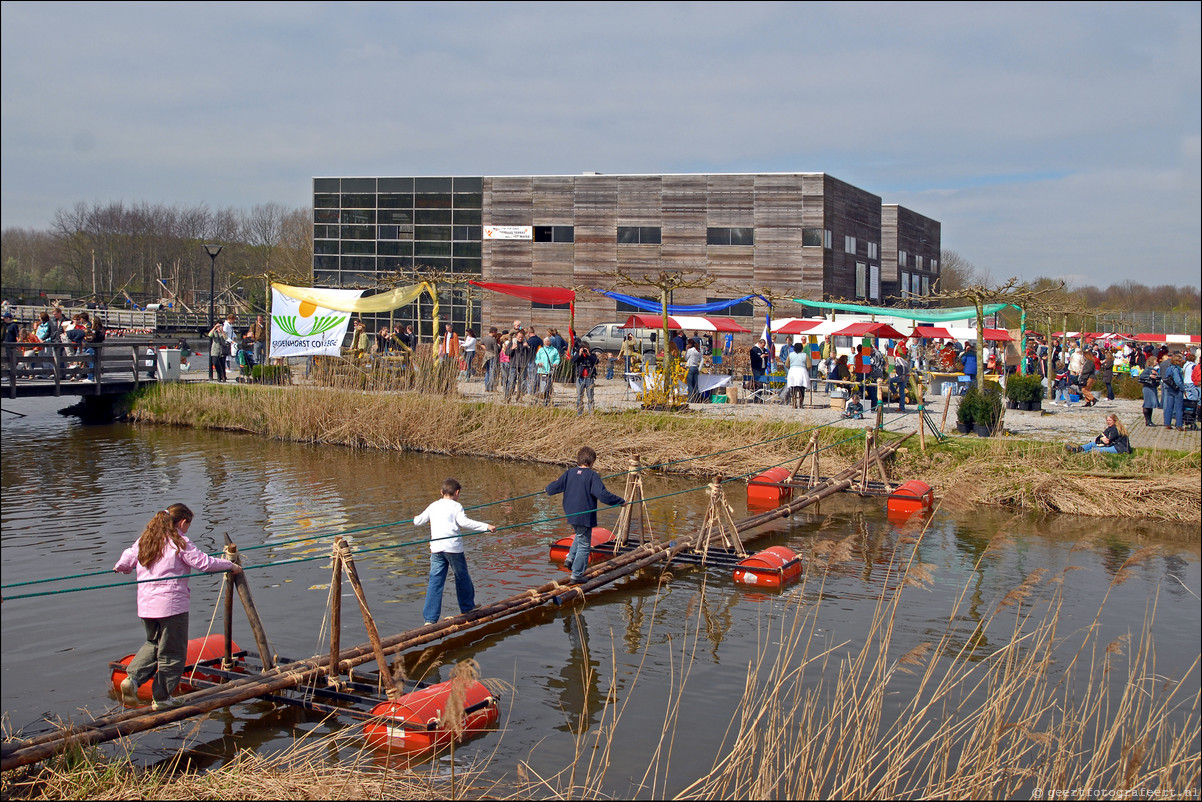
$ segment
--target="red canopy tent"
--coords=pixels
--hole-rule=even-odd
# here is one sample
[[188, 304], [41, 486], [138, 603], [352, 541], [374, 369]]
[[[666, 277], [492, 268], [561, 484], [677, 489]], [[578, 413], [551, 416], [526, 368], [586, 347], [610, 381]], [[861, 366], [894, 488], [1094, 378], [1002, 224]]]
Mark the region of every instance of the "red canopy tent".
[[984, 335], [980, 338], [986, 341], [1003, 342], [1009, 342], [1013, 340], [1009, 333], [1004, 329], [984, 328]]
[[[667, 319], [667, 325], [672, 328], [683, 330], [720, 332], [750, 332], [730, 317], [709, 317], [670, 315]], [[662, 315], [648, 314], [632, 314], [621, 328], [641, 328], [660, 329], [664, 324]]]
[[917, 326], [910, 335], [910, 339], [919, 337], [928, 338], [941, 338], [947, 340], [953, 339], [953, 335], [945, 328], [930, 326]]
[[865, 321], [851, 324], [844, 329], [834, 332], [834, 336], [868, 337], [904, 340], [907, 336], [887, 324], [878, 322]]
[[808, 333], [821, 325], [825, 321], [817, 320], [808, 320], [800, 318], [796, 318], [786, 321], [778, 326], [774, 326], [772, 331], [775, 334], [798, 335]]
[[1161, 334], [1149, 333], [1143, 333], [1135, 335], [1135, 340], [1140, 342], [1174, 344], [1198, 344], [1202, 341], [1202, 337], [1195, 335]]

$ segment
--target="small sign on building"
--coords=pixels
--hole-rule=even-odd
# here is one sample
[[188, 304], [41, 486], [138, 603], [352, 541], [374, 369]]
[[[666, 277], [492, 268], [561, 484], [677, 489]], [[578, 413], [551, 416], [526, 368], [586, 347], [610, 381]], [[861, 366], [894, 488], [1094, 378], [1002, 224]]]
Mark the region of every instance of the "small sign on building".
[[533, 240], [533, 226], [485, 226], [483, 230], [483, 238], [487, 240]]

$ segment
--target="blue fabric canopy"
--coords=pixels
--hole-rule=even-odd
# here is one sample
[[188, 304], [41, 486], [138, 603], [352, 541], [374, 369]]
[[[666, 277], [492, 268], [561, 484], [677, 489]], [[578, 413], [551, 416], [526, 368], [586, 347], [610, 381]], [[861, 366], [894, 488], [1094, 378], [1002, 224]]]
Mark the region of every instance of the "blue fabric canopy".
[[[735, 305], [748, 301], [753, 298], [759, 298], [771, 306], [768, 300], [757, 294], [752, 294], [737, 299], [726, 301], [719, 301], [705, 304], [685, 305], [669, 304], [667, 310], [669, 315], [703, 315], [723, 310]], [[594, 290], [604, 295], [632, 306], [643, 311], [658, 313], [662, 311], [661, 304], [657, 301], [651, 301], [610, 291], [600, 290]]]

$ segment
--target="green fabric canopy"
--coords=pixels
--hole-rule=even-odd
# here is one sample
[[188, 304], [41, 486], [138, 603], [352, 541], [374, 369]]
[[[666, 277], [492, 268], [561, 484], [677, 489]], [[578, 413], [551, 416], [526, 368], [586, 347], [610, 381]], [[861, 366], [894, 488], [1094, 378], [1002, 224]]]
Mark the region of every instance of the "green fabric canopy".
[[[976, 306], [934, 309], [922, 309], [875, 307], [857, 304], [826, 302], [794, 298], [793, 302], [807, 306], [823, 309], [873, 315], [885, 315], [920, 322], [940, 322], [976, 318]], [[992, 315], [1014, 305], [1001, 303], [984, 305], [983, 315]]]

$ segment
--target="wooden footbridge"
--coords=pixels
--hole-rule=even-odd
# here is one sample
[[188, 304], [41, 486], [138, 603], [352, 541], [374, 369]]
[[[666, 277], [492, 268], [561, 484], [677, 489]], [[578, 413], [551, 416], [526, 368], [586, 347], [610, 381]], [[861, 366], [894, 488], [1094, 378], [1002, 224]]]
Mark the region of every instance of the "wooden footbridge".
[[[757, 537], [752, 531], [771, 521], [784, 518], [839, 492], [881, 493], [893, 490], [882, 465], [913, 433], [879, 449], [869, 429], [863, 458], [855, 465], [826, 479], [818, 477], [816, 434], [794, 470], [752, 481], [778, 490], [779, 506], [737, 521], [732, 520], [719, 480], [710, 484], [711, 506], [699, 531], [664, 542], [656, 540], [643, 517], [641, 473], [636, 461], [627, 475], [626, 499], [611, 543], [601, 550], [613, 555], [588, 567], [580, 584], [559, 579], [439, 622], [385, 637], [379, 635], [348, 545], [341, 537], [335, 539], [330, 590], [330, 652], [298, 661], [275, 656], [257, 612], [244, 574], [230, 575], [247, 615], [259, 658], [257, 665], [233, 649], [233, 594], [224, 594], [224, 635], [218, 652], [187, 667], [183, 682], [196, 690], [176, 698], [179, 705], [156, 711], [147, 707], [129, 709], [34, 737], [9, 741], [0, 748], [0, 769], [5, 771], [44, 760], [71, 746], [108, 741], [254, 699], [264, 699], [361, 720], [368, 742], [402, 751], [442, 743], [464, 726], [440, 720], [446, 711], [445, 698], [419, 697], [433, 690], [396, 682], [387, 657], [513, 617], [542, 606], [571, 604], [643, 569], [682, 563], [727, 568], [747, 554], [743, 544]], [[341, 583], [344, 576], [353, 588], [370, 641], [347, 649], [341, 646]], [[480, 686], [463, 707], [467, 730], [496, 719], [496, 698]], [[226, 557], [240, 563], [240, 555], [227, 536]], [[374, 662], [376, 670], [354, 679], [355, 668]], [[630, 536], [634, 521], [641, 522], [641, 541]], [[125, 675], [120, 665], [114, 664], [114, 681]], [[812, 471], [804, 476], [800, 469], [808, 459]], [[881, 481], [869, 481], [870, 471], [879, 474]]]
[[152, 344], [149, 339], [113, 339], [89, 345], [82, 351], [73, 344], [59, 343], [4, 343], [0, 366], [0, 385], [8, 399], [24, 398], [74, 396], [113, 396], [132, 392], [149, 383], [155, 383], [155, 357], [150, 351]]

